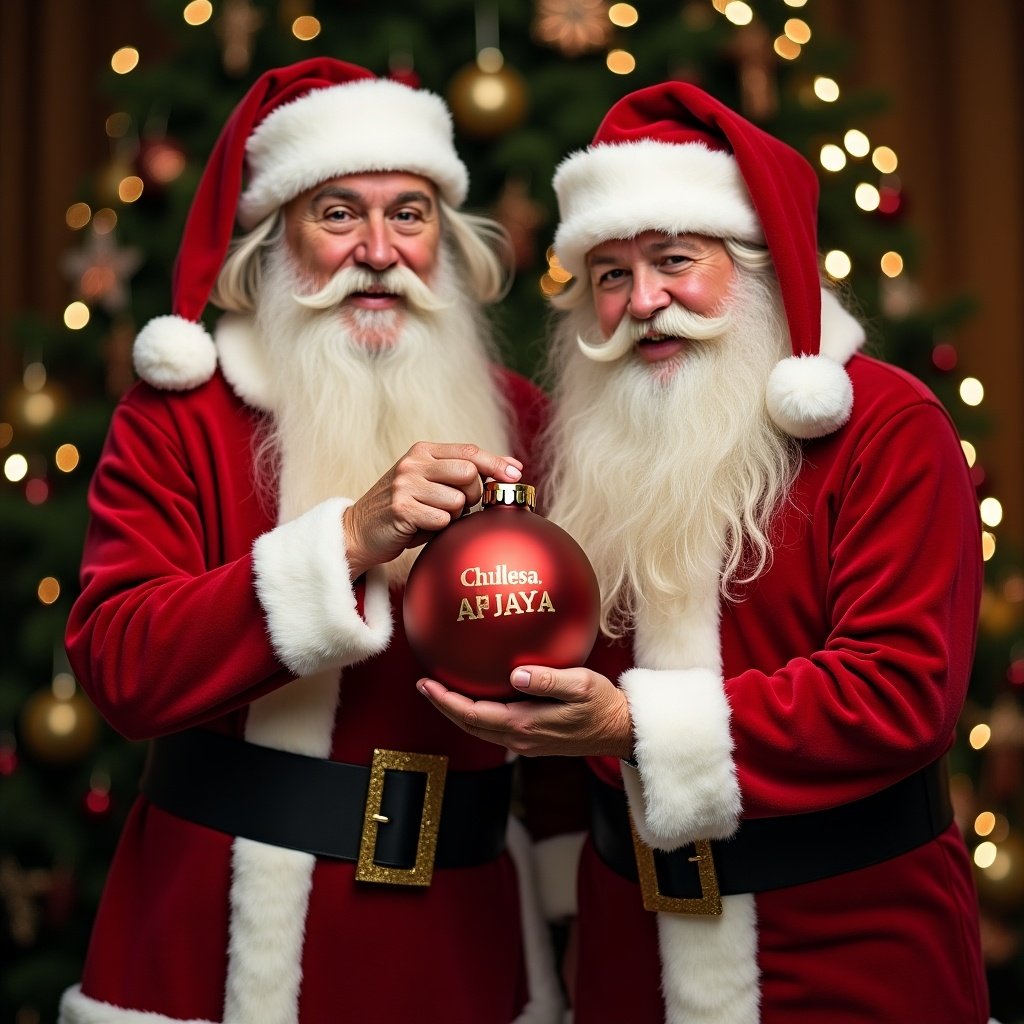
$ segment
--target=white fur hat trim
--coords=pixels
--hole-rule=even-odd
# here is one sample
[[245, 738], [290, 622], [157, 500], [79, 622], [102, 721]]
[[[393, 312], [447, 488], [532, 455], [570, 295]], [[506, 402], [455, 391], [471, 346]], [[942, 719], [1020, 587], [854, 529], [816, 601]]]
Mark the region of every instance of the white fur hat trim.
[[294, 197], [325, 180], [348, 174], [395, 171], [417, 174], [432, 180], [450, 206], [460, 206], [468, 191], [468, 171], [454, 149], [452, 119], [442, 99], [431, 92], [416, 90], [387, 79], [366, 79], [315, 90], [269, 113], [250, 135], [246, 147], [249, 182], [239, 201], [237, 220], [247, 230]]
[[585, 254], [600, 242], [618, 238], [632, 238], [649, 229], [678, 234], [695, 233], [763, 244], [764, 236], [736, 161], [730, 153], [710, 149], [701, 143], [669, 144], [649, 139], [621, 144], [599, 144], [566, 158], [558, 167], [553, 182], [559, 205], [561, 219], [553, 245], [562, 266], [578, 278], [586, 275]]
[[186, 390], [197, 387], [210, 379], [216, 370], [217, 360], [215, 344], [203, 325], [176, 315], [166, 315], [152, 318], [136, 336], [133, 348], [133, 364], [139, 377], [156, 388], [164, 390]]

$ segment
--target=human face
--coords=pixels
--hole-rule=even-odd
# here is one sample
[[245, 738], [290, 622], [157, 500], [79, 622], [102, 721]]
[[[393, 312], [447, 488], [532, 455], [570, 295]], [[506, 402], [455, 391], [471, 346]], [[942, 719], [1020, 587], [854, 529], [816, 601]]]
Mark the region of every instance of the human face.
[[[383, 172], [338, 176], [305, 191], [285, 206], [285, 239], [301, 273], [310, 280], [311, 290], [319, 289], [338, 271], [351, 266], [378, 272], [400, 265], [408, 268], [429, 286], [438, 264], [440, 240], [440, 216], [436, 189], [430, 181], [418, 175], [396, 172]], [[370, 310], [386, 310], [402, 305], [403, 297], [381, 291], [355, 292], [344, 301], [347, 306]]]
[[[588, 253], [587, 261], [598, 324], [605, 338], [610, 338], [626, 314], [641, 322], [650, 319], [673, 303], [678, 303], [697, 315], [712, 316], [720, 313], [733, 278], [734, 263], [721, 239], [692, 234], [676, 235], [653, 230], [644, 232], [632, 239], [614, 239], [599, 244]], [[687, 339], [658, 335], [652, 329], [651, 333], [637, 342], [636, 350], [643, 359], [653, 363], [671, 359], [683, 352]]]

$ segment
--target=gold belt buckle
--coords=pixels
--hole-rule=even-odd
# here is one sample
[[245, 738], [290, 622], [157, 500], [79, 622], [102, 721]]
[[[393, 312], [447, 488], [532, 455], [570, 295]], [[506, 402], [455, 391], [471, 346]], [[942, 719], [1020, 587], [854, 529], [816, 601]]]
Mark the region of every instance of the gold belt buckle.
[[710, 840], [695, 840], [695, 855], [689, 859], [697, 863], [701, 895], [694, 898], [673, 897], [660, 892], [653, 850], [639, 836], [631, 813], [630, 824], [644, 908], [650, 911], [702, 916], [720, 916], [723, 909]]
[[[380, 749], [375, 749], [370, 769], [370, 777], [355, 877], [358, 881], [416, 886], [429, 886], [432, 878], [448, 758], [442, 755], [430, 755]], [[427, 777], [415, 862], [411, 868], [400, 868], [378, 865], [374, 861], [378, 829], [389, 821], [380, 813], [382, 801], [385, 773], [388, 769], [423, 772]]]

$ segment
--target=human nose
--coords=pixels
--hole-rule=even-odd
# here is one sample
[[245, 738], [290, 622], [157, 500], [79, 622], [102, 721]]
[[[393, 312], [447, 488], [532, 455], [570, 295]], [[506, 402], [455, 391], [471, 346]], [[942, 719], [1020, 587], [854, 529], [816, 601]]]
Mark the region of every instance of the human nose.
[[388, 227], [384, 219], [370, 216], [362, 227], [363, 236], [355, 251], [355, 257], [357, 262], [377, 271], [385, 270], [396, 264], [397, 256], [389, 234]]
[[627, 311], [635, 318], [641, 320], [649, 318], [670, 304], [671, 299], [660, 280], [659, 276], [653, 268], [643, 267], [634, 267], [632, 275], [632, 281]]

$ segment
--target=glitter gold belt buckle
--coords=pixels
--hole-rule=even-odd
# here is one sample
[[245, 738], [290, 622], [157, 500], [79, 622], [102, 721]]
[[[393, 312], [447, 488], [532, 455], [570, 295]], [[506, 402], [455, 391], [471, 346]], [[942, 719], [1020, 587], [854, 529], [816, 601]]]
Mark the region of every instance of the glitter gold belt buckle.
[[[411, 753], [375, 748], [370, 769], [370, 777], [355, 877], [359, 881], [429, 887], [432, 877], [448, 760], [446, 756]], [[386, 770], [423, 772], [427, 776], [415, 860], [411, 869], [380, 865], [373, 862], [379, 826], [388, 824], [388, 819], [380, 814]]]
[[697, 863], [701, 896], [692, 898], [674, 897], [660, 892], [653, 850], [640, 837], [630, 814], [630, 824], [644, 908], [649, 911], [701, 916], [720, 916], [723, 911], [722, 903], [710, 840], [698, 840], [694, 842], [695, 854], [688, 859]]

